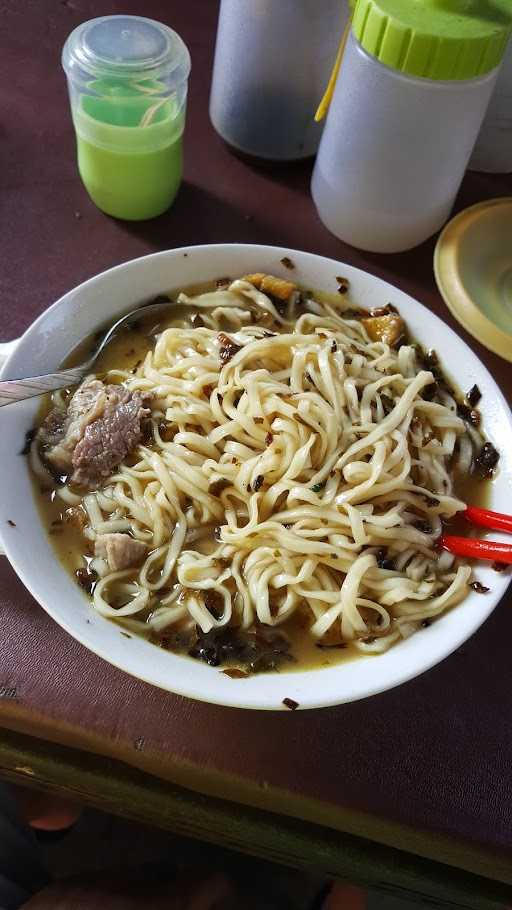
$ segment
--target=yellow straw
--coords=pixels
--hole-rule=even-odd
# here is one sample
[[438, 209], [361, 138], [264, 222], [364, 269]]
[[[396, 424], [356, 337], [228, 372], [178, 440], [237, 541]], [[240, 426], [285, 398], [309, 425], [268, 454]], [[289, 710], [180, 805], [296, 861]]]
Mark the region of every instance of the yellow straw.
[[349, 19], [342, 35], [335, 62], [328, 84], [323, 97], [318, 107], [314, 118], [317, 123], [323, 120], [327, 112], [331, 102], [342, 61], [343, 55], [351, 26], [351, 20]]

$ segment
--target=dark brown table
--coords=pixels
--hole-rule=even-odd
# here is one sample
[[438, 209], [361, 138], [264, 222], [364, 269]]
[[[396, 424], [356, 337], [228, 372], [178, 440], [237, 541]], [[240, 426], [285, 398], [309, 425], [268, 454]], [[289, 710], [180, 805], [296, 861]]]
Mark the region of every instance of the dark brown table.
[[[73, 796], [103, 808], [287, 863], [401, 893], [427, 896], [449, 906], [493, 907], [512, 902], [512, 704], [512, 603], [509, 596], [475, 637], [443, 664], [403, 687], [363, 702], [320, 711], [272, 715], [212, 707], [167, 694], [127, 676], [91, 654], [62, 631], [29, 596], [5, 560], [0, 560], [0, 770], [1, 776]], [[16, 338], [45, 307], [74, 285], [111, 265], [156, 250], [196, 243], [238, 241], [273, 243], [309, 250], [355, 264], [393, 282], [437, 312], [467, 340], [512, 398], [511, 367], [478, 345], [454, 324], [436, 289], [432, 271], [433, 240], [410, 253], [391, 256], [363, 254], [343, 244], [327, 233], [317, 218], [309, 195], [310, 163], [268, 169], [243, 162], [229, 152], [210, 126], [207, 107], [217, 8], [215, 0], [146, 0], [145, 4], [116, 0], [3, 0], [2, 13], [0, 103], [1, 340]], [[172, 211], [150, 223], [120, 223], [101, 214], [88, 199], [78, 179], [60, 50], [67, 34], [82, 20], [114, 11], [141, 13], [166, 21], [180, 32], [191, 50], [193, 64], [186, 141], [185, 181]], [[483, 198], [511, 194], [511, 179], [468, 175], [458, 201], [459, 208]]]

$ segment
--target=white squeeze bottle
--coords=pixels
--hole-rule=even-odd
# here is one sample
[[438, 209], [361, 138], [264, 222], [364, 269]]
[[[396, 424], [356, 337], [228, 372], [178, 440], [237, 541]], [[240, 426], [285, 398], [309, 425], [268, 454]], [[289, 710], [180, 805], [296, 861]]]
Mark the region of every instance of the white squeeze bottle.
[[313, 173], [312, 194], [321, 220], [339, 239], [365, 250], [379, 252], [399, 252], [415, 247], [439, 229], [448, 218], [487, 109], [512, 26], [512, 0], [357, 0], [352, 22]]

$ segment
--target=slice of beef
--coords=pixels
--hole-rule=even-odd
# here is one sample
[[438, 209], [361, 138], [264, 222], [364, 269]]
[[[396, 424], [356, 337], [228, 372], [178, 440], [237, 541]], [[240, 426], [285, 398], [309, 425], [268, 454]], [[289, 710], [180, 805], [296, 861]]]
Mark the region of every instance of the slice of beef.
[[65, 473], [72, 468], [72, 454], [77, 443], [84, 433], [86, 426], [97, 418], [103, 413], [107, 398], [107, 389], [102, 382], [92, 378], [87, 378], [73, 395], [66, 410], [55, 408], [48, 414], [39, 431], [38, 438], [46, 460], [52, 468]]
[[125, 533], [106, 533], [98, 536], [95, 542], [95, 555], [101, 557], [106, 558], [110, 569], [114, 572], [135, 566], [142, 561], [147, 551], [147, 547], [144, 543], [134, 539]]
[[51, 470], [71, 474], [71, 482], [88, 487], [97, 487], [140, 441], [142, 433], [141, 422], [150, 413], [145, 406], [150, 396], [131, 392], [119, 385], [106, 385], [95, 378], [87, 378], [71, 398], [66, 411], [55, 409], [50, 412], [39, 430], [38, 439], [43, 456]]
[[150, 412], [145, 406], [146, 397], [137, 392], [133, 393], [120, 387], [106, 387], [115, 391], [107, 393], [107, 400], [103, 415], [86, 426], [82, 437], [75, 446], [72, 457], [73, 473], [71, 477], [72, 483], [91, 488], [99, 486], [124, 459], [140, 441], [142, 434], [142, 421]]
[[57, 446], [62, 442], [65, 432], [65, 427], [67, 412], [58, 408], [53, 408], [46, 417], [38, 432], [38, 438], [44, 447], [52, 448]]

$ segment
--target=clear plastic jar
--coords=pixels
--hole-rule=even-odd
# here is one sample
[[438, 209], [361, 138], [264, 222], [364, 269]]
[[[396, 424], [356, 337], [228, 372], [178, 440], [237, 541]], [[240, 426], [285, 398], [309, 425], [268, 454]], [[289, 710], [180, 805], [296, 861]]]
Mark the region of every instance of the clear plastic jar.
[[107, 16], [82, 23], [71, 33], [63, 49], [62, 60], [67, 77], [72, 114], [76, 134], [78, 167], [81, 178], [93, 202], [106, 213], [127, 220], [147, 219], [160, 214], [170, 206], [180, 185], [182, 173], [182, 137], [184, 126], [190, 56], [181, 38], [167, 26], [153, 20], [135, 16]]
[[313, 118], [324, 89], [336, 52], [339, 37], [348, 18], [348, 0], [221, 0], [210, 102], [210, 116], [215, 129], [228, 144], [241, 152], [268, 160], [281, 161], [301, 159], [313, 155], [317, 150], [322, 128]]

